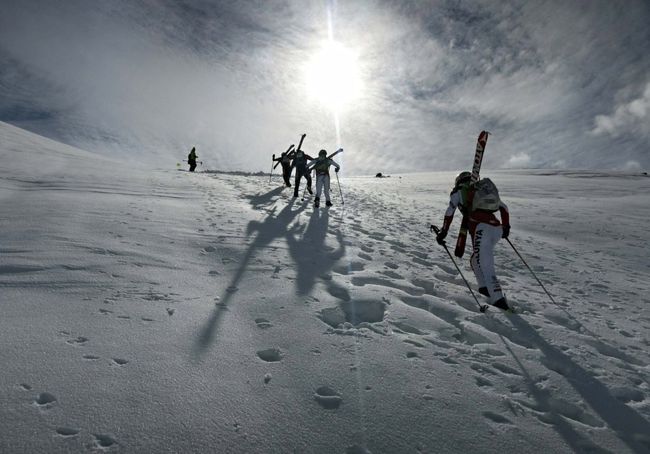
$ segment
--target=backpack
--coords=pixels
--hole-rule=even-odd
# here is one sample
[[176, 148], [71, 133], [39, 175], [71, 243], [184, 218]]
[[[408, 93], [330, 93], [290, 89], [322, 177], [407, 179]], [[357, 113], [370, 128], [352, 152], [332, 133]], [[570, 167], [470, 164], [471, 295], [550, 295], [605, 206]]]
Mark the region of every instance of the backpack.
[[488, 178], [484, 178], [474, 184], [474, 194], [472, 202], [472, 211], [479, 210], [491, 212], [497, 211], [500, 206], [500, 200], [498, 190], [494, 183]]
[[324, 158], [322, 159], [318, 159], [315, 164], [314, 167], [318, 175], [319, 174], [327, 174], [329, 169], [330, 164], [330, 160], [328, 158]]

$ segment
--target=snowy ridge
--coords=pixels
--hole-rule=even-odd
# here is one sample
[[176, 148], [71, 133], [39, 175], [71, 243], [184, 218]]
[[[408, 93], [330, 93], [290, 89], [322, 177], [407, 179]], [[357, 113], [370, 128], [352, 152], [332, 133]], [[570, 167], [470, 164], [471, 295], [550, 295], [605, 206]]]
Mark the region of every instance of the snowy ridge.
[[[611, 174], [584, 178], [516, 172], [490, 173], [512, 213], [512, 240], [559, 302], [552, 303], [505, 242], [497, 246], [497, 270], [509, 298], [520, 314], [510, 316], [493, 309], [481, 314], [449, 259], [427, 230], [430, 222], [439, 223], [447, 202], [451, 173], [394, 176], [390, 179], [340, 178], [346, 205], [341, 206], [335, 179], [332, 188], [334, 208], [314, 210], [310, 200], [293, 199], [278, 177], [179, 172], [172, 170], [146, 171], [103, 159], [0, 124], [0, 157], [9, 164], [0, 170], [1, 229], [0, 274], [3, 314], [0, 319], [1, 361], [0, 452], [84, 452], [98, 449], [117, 452], [332, 453], [551, 452], [643, 453], [650, 451], [650, 326], [648, 286], [650, 275], [644, 223], [650, 214], [650, 180]], [[466, 258], [460, 264], [467, 277], [472, 278]], [[34, 166], [34, 156], [49, 165]]]

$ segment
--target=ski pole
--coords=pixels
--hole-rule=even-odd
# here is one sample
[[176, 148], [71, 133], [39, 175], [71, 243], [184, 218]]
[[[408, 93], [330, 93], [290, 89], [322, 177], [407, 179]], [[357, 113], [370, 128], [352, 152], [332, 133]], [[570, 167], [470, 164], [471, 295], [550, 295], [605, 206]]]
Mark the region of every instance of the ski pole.
[[344, 205], [344, 201], [341, 188], [339, 179], [338, 174], [338, 172], [335, 172], [337, 180], [337, 186], [338, 184], [341, 200], [341, 204]]
[[[447, 246], [445, 240], [439, 243], [443, 246], [462, 278], [480, 309], [480, 312], [484, 312], [488, 309], [488, 305], [481, 305], [472, 289], [470, 285], [464, 276], [460, 268], [453, 257]], [[439, 234], [440, 230], [437, 226], [431, 225], [429, 229], [437, 235]]]
[[522, 261], [534, 277], [553, 303], [557, 305], [557, 303], [551, 295], [547, 290], [543, 284], [527, 263], [522, 256], [518, 251], [510, 240], [509, 238], [505, 238], [506, 240], [510, 245], [514, 251]]
[[271, 183], [271, 180], [274, 168], [275, 168], [273, 163], [275, 162], [275, 154], [273, 154], [272, 162], [272, 166], [269, 179], [269, 183]]

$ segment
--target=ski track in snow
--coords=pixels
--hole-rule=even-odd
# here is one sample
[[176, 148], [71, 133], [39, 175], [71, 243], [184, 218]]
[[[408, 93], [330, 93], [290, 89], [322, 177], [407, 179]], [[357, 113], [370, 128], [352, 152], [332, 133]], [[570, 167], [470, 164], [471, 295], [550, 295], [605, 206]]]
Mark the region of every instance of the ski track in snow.
[[[155, 172], [145, 184], [93, 181], [92, 174], [77, 181], [17, 173], [3, 178], [3, 183], [30, 204], [23, 220], [9, 227], [1, 248], [0, 287], [14, 298], [29, 288], [28, 308], [43, 311], [36, 328], [67, 367], [102, 381], [107, 390], [84, 389], [78, 397], [60, 382], [13, 367], [11, 401], [38, 414], [33, 430], [51, 433], [30, 450], [142, 450], [148, 446], [126, 425], [83, 408], [87, 400], [124, 402], [115, 390], [148, 371], [165, 372], [168, 355], [141, 346], [180, 333], [181, 342], [169, 367], [196, 370], [186, 383], [208, 387], [200, 366], [210, 364], [248, 373], [234, 389], [246, 389], [264, 410], [259, 414], [238, 410], [218, 416], [219, 441], [231, 452], [282, 452], [278, 442], [257, 440], [255, 424], [262, 428], [268, 419], [285, 420], [283, 405], [316, 436], [287, 435], [286, 443], [299, 452], [438, 452], [426, 416], [453, 406], [464, 392], [474, 395], [463, 407], [486, 442], [486, 452], [498, 452], [502, 442], [512, 450], [545, 435], [559, 452], [650, 452], [650, 387], [648, 267], [641, 256], [627, 257], [616, 250], [616, 239], [637, 247], [645, 241], [638, 227], [626, 238], [618, 238], [614, 228], [582, 220], [576, 241], [561, 236], [572, 229], [571, 215], [558, 216], [539, 182], [526, 195], [511, 189], [523, 177], [503, 172], [502, 198], [510, 205], [513, 227], [512, 240], [556, 298], [554, 305], [504, 241], [496, 248], [497, 269], [505, 291], [519, 312], [508, 316], [493, 308], [481, 315], [453, 265], [428, 231], [428, 222], [439, 223], [446, 205], [447, 175], [431, 184], [424, 177], [404, 189], [402, 179], [341, 178], [346, 203], [342, 206], [336, 183], [332, 184], [333, 208], [313, 209], [310, 200], [292, 199], [292, 189], [278, 187], [279, 178], [172, 172]], [[47, 250], [37, 251], [18, 232], [45, 215], [51, 227], [33, 230]], [[174, 402], [175, 385], [137, 399]], [[591, 200], [577, 201], [595, 219], [609, 212]], [[82, 198], [87, 194], [113, 196], [100, 208]], [[85, 234], [64, 233], [67, 217], [72, 215]], [[69, 300], [58, 309], [43, 304], [52, 293]], [[57, 198], [79, 205], [80, 212], [61, 210]], [[459, 262], [467, 278], [474, 283], [467, 256]], [[31, 316], [11, 306], [9, 314], [26, 321]], [[537, 213], [536, 223], [519, 220], [532, 211]], [[231, 359], [222, 357], [226, 348], [241, 350]], [[569, 189], [591, 183], [585, 179], [568, 183]], [[395, 398], [395, 388], [406, 382], [404, 394]], [[14, 438], [0, 447], [19, 447]], [[31, 362], [46, 358], [31, 351]], [[59, 315], [82, 311], [77, 319]], [[457, 379], [459, 388], [439, 379]], [[164, 218], [174, 211], [182, 221]], [[457, 440], [466, 449], [473, 441]], [[547, 212], [547, 225], [538, 224]], [[565, 174], [546, 178], [569, 179]], [[412, 383], [411, 373], [423, 382]], [[18, 355], [15, 345], [7, 355]]]

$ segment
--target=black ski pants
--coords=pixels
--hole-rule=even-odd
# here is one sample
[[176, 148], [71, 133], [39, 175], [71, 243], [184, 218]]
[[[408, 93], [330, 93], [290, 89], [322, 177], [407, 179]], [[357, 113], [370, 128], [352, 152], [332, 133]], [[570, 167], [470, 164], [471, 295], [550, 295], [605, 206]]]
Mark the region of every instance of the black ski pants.
[[291, 176], [292, 168], [290, 163], [282, 163], [283, 177], [284, 182], [287, 187], [291, 187], [290, 176]]
[[306, 179], [308, 191], [312, 194], [312, 188], [311, 190], [312, 185], [311, 172], [309, 172], [305, 169], [299, 170], [301, 169], [296, 168], [296, 171], [294, 185], [294, 197], [298, 197], [300, 183], [302, 176]]

